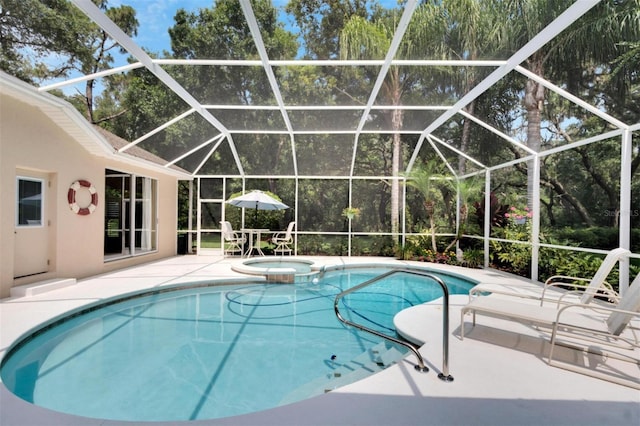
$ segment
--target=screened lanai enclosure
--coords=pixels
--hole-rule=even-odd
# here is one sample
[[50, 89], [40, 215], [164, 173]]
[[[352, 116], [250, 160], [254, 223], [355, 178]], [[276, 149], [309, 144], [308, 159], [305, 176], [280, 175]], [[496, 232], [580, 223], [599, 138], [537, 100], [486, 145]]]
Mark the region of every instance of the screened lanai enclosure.
[[[309, 255], [378, 255], [479, 266], [492, 266], [539, 279], [554, 273], [573, 274], [593, 268], [594, 261], [614, 247], [630, 248], [634, 255], [619, 268], [621, 291], [640, 267], [640, 4], [637, 0], [421, 1], [270, 1], [226, 0], [185, 3], [160, 27], [165, 2], [71, 0], [68, 13], [78, 17], [77, 28], [86, 29], [87, 58], [75, 58], [76, 71], [38, 81], [39, 88], [72, 99], [89, 119], [130, 142], [121, 152], [136, 146], [162, 157], [166, 167], [180, 167], [194, 178], [180, 184], [178, 231], [199, 254], [221, 246], [220, 221], [230, 221], [234, 229], [255, 227], [280, 231], [296, 221], [294, 253]], [[291, 208], [257, 212], [228, 205], [226, 200], [256, 188], [271, 193]], [[154, 38], [167, 41], [162, 47], [149, 45]], [[39, 4], [46, 12], [50, 1]]]

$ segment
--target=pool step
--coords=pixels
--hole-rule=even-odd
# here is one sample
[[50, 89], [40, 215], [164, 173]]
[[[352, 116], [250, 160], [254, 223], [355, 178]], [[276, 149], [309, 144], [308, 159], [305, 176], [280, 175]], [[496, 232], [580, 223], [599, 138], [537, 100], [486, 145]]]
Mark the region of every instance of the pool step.
[[319, 377], [301, 386], [286, 396], [280, 402], [281, 406], [334, 390], [338, 388], [362, 379], [383, 370], [403, 358], [405, 356], [393, 346], [387, 347], [386, 343], [382, 342], [364, 352], [355, 358], [345, 363], [335, 362], [336, 367], [332, 372]]

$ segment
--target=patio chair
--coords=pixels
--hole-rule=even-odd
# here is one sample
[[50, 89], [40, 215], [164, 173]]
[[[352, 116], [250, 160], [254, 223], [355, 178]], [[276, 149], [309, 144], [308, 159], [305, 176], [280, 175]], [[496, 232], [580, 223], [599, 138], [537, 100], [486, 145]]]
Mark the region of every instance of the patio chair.
[[[557, 275], [547, 278], [541, 291], [540, 285], [536, 283], [526, 284], [479, 283], [470, 292], [470, 300], [478, 293], [493, 293], [534, 299], [539, 300], [541, 306], [547, 301], [553, 301], [559, 303], [589, 303], [596, 296], [601, 299], [607, 299], [615, 304], [620, 299], [619, 295], [606, 280], [614, 266], [622, 259], [629, 256], [632, 252], [623, 248], [616, 248], [608, 253], [602, 262], [599, 268], [591, 279], [580, 277]], [[575, 290], [564, 290], [568, 287], [573, 287]]]
[[223, 255], [232, 255], [238, 253], [242, 256], [243, 254], [243, 246], [246, 242], [246, 238], [243, 234], [239, 234], [233, 230], [233, 229], [229, 221], [220, 221], [223, 240]]
[[[640, 273], [634, 280], [626, 293], [617, 304], [609, 303], [575, 303], [553, 306], [539, 306], [509, 297], [477, 296], [461, 309], [461, 317], [460, 336], [464, 340], [464, 315], [471, 311], [475, 327], [476, 313], [494, 317], [504, 318], [542, 328], [551, 329], [550, 346], [547, 364], [596, 377], [616, 383], [640, 389], [636, 366], [630, 376], [626, 378], [617, 370], [612, 370], [616, 374], [606, 374], [595, 369], [594, 365], [582, 366], [553, 359], [554, 350], [558, 344], [558, 335], [563, 334], [562, 345], [593, 354], [603, 355], [604, 351], [599, 345], [632, 351], [621, 355], [617, 352], [612, 355], [608, 353], [602, 359], [610, 357], [640, 365], [640, 342], [638, 335], [640, 328]], [[585, 345], [578, 345], [583, 342], [590, 342]]]
[[290, 246], [293, 242], [293, 237], [292, 233], [295, 226], [296, 222], [290, 222], [288, 226], [286, 231], [274, 234], [270, 241], [275, 244], [274, 253], [276, 254], [280, 253], [284, 255], [285, 252], [291, 255], [292, 251], [291, 246]]

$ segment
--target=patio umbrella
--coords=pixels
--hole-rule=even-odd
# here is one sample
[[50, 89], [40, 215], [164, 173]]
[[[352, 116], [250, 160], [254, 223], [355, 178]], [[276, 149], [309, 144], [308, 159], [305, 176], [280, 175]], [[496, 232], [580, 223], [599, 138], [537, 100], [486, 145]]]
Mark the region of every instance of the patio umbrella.
[[253, 191], [226, 201], [227, 203], [237, 207], [246, 208], [254, 208], [258, 210], [279, 210], [288, 208], [290, 207], [279, 201], [260, 190], [253, 190]]
[[258, 210], [280, 210], [290, 208], [287, 205], [279, 201], [260, 190], [254, 190], [250, 192], [226, 201], [227, 204], [242, 208], [251, 208], [255, 209], [255, 216], [254, 220], [257, 219]]

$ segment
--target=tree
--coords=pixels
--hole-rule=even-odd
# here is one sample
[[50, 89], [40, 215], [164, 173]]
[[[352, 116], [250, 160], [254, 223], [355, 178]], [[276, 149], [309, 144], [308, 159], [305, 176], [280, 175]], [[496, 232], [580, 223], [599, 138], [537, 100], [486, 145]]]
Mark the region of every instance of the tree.
[[[257, 50], [239, 2], [235, 0], [219, 0], [211, 7], [192, 12], [180, 9], [176, 12], [174, 25], [169, 29], [172, 51], [169, 55], [179, 59], [209, 58], [220, 59], [258, 59]], [[263, 69], [259, 67], [193, 66], [171, 66], [166, 71], [204, 104], [223, 104], [262, 105], [274, 103], [273, 94]], [[167, 92], [166, 88], [147, 72], [136, 70], [137, 79], [132, 91], [127, 95], [127, 106], [132, 112], [127, 118], [136, 122], [131, 132], [145, 132], [184, 112], [188, 108], [183, 102]], [[215, 136], [215, 132], [196, 115], [192, 114], [151, 139], [149, 145], [164, 150], [156, 153], [165, 158], [170, 158], [186, 151], [187, 143], [192, 147]], [[298, 46], [294, 35], [284, 29], [283, 25], [278, 22], [276, 10], [269, 0], [252, 1], [252, 8], [262, 32], [262, 37], [269, 57], [275, 59], [294, 56]], [[245, 112], [218, 110], [211, 113], [223, 121], [233, 123], [234, 128], [254, 128], [266, 113], [249, 110]], [[266, 135], [251, 139], [251, 143], [264, 148], [243, 151], [252, 160], [269, 162], [277, 151], [273, 148], [273, 138]], [[223, 158], [217, 163], [234, 164], [230, 150], [226, 144], [215, 153]], [[249, 136], [240, 135], [236, 139], [237, 144], [249, 143]], [[215, 173], [210, 162], [203, 168], [202, 173]], [[278, 112], [268, 112], [273, 120], [281, 119]], [[139, 136], [131, 133], [131, 140]], [[200, 156], [201, 151], [191, 157]]]
[[[64, 0], [2, 0], [0, 8], [0, 47], [2, 54], [0, 58], [0, 68], [22, 79], [32, 83], [36, 81], [69, 76], [75, 71], [88, 75], [110, 68], [114, 60], [111, 52], [117, 50], [122, 54], [126, 52], [100, 28], [68, 1]], [[138, 23], [135, 16], [135, 10], [129, 6], [109, 7], [107, 0], [94, 0], [97, 6], [104, 10], [107, 16], [127, 34], [131, 36], [136, 34]], [[98, 122], [94, 117], [94, 80], [88, 80], [85, 85], [85, 91], [82, 95], [82, 102], [73, 102], [77, 107], [82, 103], [84, 107], [80, 109], [91, 123]], [[103, 116], [100, 120], [109, 120], [108, 116]]]
[[[91, 23], [88, 18], [69, 2], [65, 0], [0, 0], [0, 68], [8, 73], [33, 84], [37, 80], [67, 76], [72, 67], [73, 61], [87, 58], [90, 54], [83, 37]], [[55, 64], [52, 56], [54, 53], [68, 59]]]
[[[622, 1], [604, 0], [597, 5], [548, 45], [534, 53], [525, 61], [525, 65], [529, 70], [542, 77], [558, 82], [564, 82], [570, 89], [579, 87], [588, 75], [581, 71], [593, 67], [606, 72], [611, 70], [611, 63], [625, 55], [625, 44], [620, 44], [621, 40], [636, 42], [640, 36], [640, 0], [626, 0]], [[516, 47], [521, 45], [532, 37], [570, 5], [571, 1], [543, 0], [520, 0], [512, 3], [516, 25], [511, 26], [512, 31], [509, 37]], [[526, 111], [527, 129], [527, 145], [536, 152], [540, 150], [542, 141], [541, 126], [546, 95], [544, 86], [533, 80], [527, 80], [524, 90], [524, 106]], [[531, 208], [533, 177], [533, 166], [530, 161], [527, 168], [528, 178], [528, 203]], [[619, 75], [611, 85], [624, 92], [625, 75]]]
[[[359, 16], [351, 17], [340, 35], [341, 59], [361, 59], [384, 58], [393, 38], [397, 16], [401, 13], [397, 10], [381, 13], [379, 18], [370, 22]], [[440, 58], [444, 56], [442, 39], [445, 22], [441, 7], [424, 4], [417, 8], [407, 29], [396, 56], [400, 58], [428, 57]], [[391, 184], [391, 232], [396, 235], [399, 231], [400, 193], [400, 183], [399, 176], [403, 156], [401, 138], [404, 116], [404, 109], [392, 108], [381, 113], [393, 132], [391, 143], [392, 147]], [[406, 67], [392, 66], [387, 73], [379, 94], [379, 103], [393, 107], [401, 105], [407, 92], [424, 90], [429, 80], [425, 80], [417, 67]], [[368, 80], [373, 80], [374, 76], [370, 75]]]
[[[109, 69], [113, 63], [114, 59], [111, 53], [113, 51], [118, 51], [121, 55], [127, 52], [103, 30], [93, 23], [89, 26], [88, 30], [84, 35], [84, 45], [87, 47], [90, 54], [72, 66], [85, 75], [93, 74], [103, 70]], [[138, 23], [135, 10], [131, 6], [122, 5], [118, 7], [108, 7], [108, 0], [94, 0], [99, 7], [105, 11], [106, 16], [114, 22], [126, 34], [134, 37], [137, 33]], [[95, 107], [94, 102], [94, 95], [95, 79], [86, 81], [84, 97], [86, 105], [86, 113], [88, 120], [92, 123], [98, 123], [94, 116]], [[101, 117], [102, 122], [108, 120], [112, 117]], [[114, 114], [121, 114], [123, 111], [119, 111]]]
[[432, 242], [432, 250], [437, 253], [437, 248], [435, 234], [435, 215], [438, 195], [438, 191], [441, 186], [451, 186], [449, 181], [441, 174], [439, 168], [433, 161], [422, 165], [415, 166], [408, 176], [407, 185], [418, 190], [424, 199], [423, 205], [429, 221], [430, 227], [430, 231]]
[[357, 16], [368, 20], [371, 16], [369, 11], [379, 9], [376, 0], [327, 0], [323, 1], [313, 0], [291, 0], [287, 3], [285, 11], [293, 16], [300, 30], [300, 34], [304, 42], [304, 57], [310, 59], [334, 59], [339, 57], [340, 47], [340, 34], [350, 18]]
[[462, 180], [458, 180], [455, 185], [455, 188], [457, 192], [457, 196], [459, 203], [459, 223], [455, 238], [450, 243], [445, 249], [444, 252], [448, 252], [464, 234], [469, 214], [469, 206], [473, 199], [478, 198], [481, 193], [483, 188], [482, 183], [478, 178], [470, 178]]
[[[447, 25], [448, 35], [442, 41], [447, 44], [446, 48], [455, 59], [476, 60], [486, 57], [492, 57], [504, 48], [506, 27], [512, 24], [507, 20], [503, 19], [504, 13], [501, 9], [504, 7], [504, 2], [490, 0], [444, 0], [443, 7], [446, 11], [448, 21]], [[461, 97], [470, 91], [481, 78], [483, 73], [472, 67], [466, 67], [459, 73], [453, 74], [453, 83]], [[460, 137], [460, 150], [466, 154], [469, 150], [472, 121], [464, 119], [462, 131]], [[463, 175], [466, 171], [466, 158], [460, 155], [458, 163], [458, 172]], [[463, 108], [467, 113], [474, 115], [477, 101], [473, 100]]]

